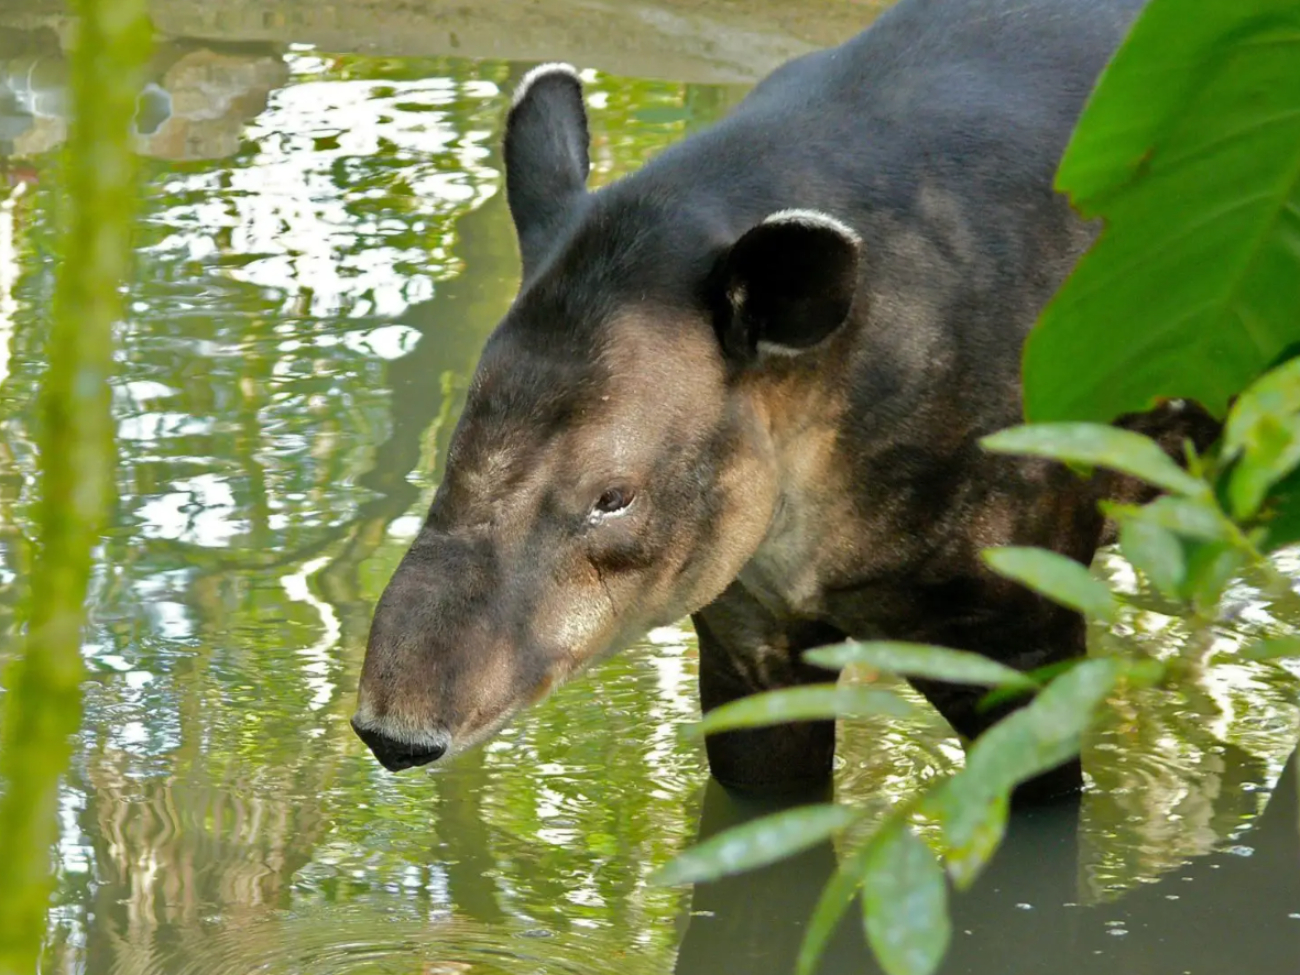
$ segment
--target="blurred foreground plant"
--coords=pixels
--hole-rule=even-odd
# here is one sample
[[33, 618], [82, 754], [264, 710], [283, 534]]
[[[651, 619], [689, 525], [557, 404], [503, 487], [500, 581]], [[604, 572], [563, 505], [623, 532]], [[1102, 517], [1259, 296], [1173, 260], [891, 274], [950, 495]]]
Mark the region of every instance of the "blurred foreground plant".
[[25, 649], [5, 674], [0, 757], [0, 975], [28, 975], [37, 970], [51, 888], [51, 848], [57, 837], [57, 791], [81, 717], [81, 634], [92, 553], [111, 500], [114, 458], [108, 377], [112, 364], [112, 327], [120, 313], [119, 288], [128, 270], [135, 191], [135, 163], [129, 136], [143, 69], [152, 40], [142, 0], [81, 0], [72, 4], [80, 16], [72, 65], [73, 119], [66, 150], [68, 202], [40, 404], [39, 556], [28, 581]]
[[[1158, 612], [1186, 617], [1211, 634], [1227, 582], [1249, 566], [1260, 567], [1273, 588], [1290, 589], [1264, 556], [1300, 539], [1300, 279], [1300, 6], [1292, 0], [1151, 0], [1097, 86], [1062, 162], [1057, 183], [1086, 218], [1105, 217], [1107, 228], [1044, 313], [1025, 347], [1024, 382], [1027, 415], [1039, 422], [986, 437], [985, 449], [1057, 459], [1088, 477], [1097, 466], [1131, 475], [1167, 492], [1149, 505], [1108, 505], [1123, 554], [1147, 582]], [[809, 924], [796, 969], [807, 975], [860, 889], [868, 942], [889, 975], [930, 975], [942, 962], [950, 937], [947, 882], [964, 889], [974, 881], [1002, 840], [1014, 787], [1078, 755], [1082, 736], [1112, 692], [1124, 683], [1178, 685], [1198, 661], [1096, 658], [1026, 675], [959, 651], [903, 643], [850, 643], [808, 652], [809, 661], [831, 668], [860, 663], [881, 672], [990, 686], [990, 701], [1033, 692], [1033, 700], [986, 731], [970, 748], [964, 768], [893, 811], [866, 841], [844, 855]], [[698, 882], [763, 865], [825, 840], [860, 821], [858, 810], [829, 804], [788, 810], [719, 835], [677, 857], [660, 875], [664, 883]], [[886, 692], [826, 685], [771, 692], [716, 709], [697, 727], [704, 733], [785, 722], [893, 712], [906, 704]], [[1035, 548], [1001, 548], [984, 552], [990, 568], [1096, 620], [1111, 622], [1119, 605], [1137, 598], [1117, 593], [1069, 558]], [[1204, 458], [1188, 450], [1184, 470], [1154, 440], [1101, 423], [1177, 396], [1195, 400], [1226, 420], [1222, 438]], [[1300, 654], [1300, 638], [1282, 633], [1245, 651], [1256, 659]], [[938, 825], [934, 850], [912, 828], [918, 819]]]

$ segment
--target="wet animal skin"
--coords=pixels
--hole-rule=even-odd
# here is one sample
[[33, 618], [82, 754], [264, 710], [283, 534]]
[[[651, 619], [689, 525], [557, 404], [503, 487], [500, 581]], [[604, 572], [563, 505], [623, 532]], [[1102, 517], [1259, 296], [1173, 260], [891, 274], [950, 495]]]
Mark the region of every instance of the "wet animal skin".
[[[1101, 496], [1136, 496], [1137, 486], [1102, 474], [1085, 481], [1053, 463], [985, 454], [977, 438], [1021, 420], [1020, 350], [1028, 328], [1095, 235], [1051, 188], [1055, 168], [1090, 87], [1140, 5], [1136, 0], [903, 0], [853, 41], [787, 64], [761, 83], [727, 119], [669, 149], [631, 176], [589, 193], [588, 128], [580, 78], [566, 65], [541, 65], [517, 87], [505, 130], [506, 187], [524, 266], [518, 297], [484, 348], [429, 516], [376, 606], [353, 725], [389, 769], [440, 761], [485, 740], [525, 706], [654, 627], [691, 615], [699, 636], [701, 699], [705, 710], [754, 692], [829, 678], [800, 659], [802, 650], [849, 636], [940, 642], [1028, 669], [1084, 653], [1083, 619], [987, 571], [977, 553], [987, 545], [1042, 545], [1087, 564], [1102, 537]], [[814, 722], [712, 736], [707, 743], [711, 772], [726, 785], [765, 793], [818, 787], [831, 774], [834, 724]], [[975, 689], [917, 683], [959, 733], [971, 740], [1001, 714], [977, 711]], [[1176, 444], [1214, 436], [1214, 423], [1193, 405], [1171, 406], [1132, 421]], [[1056, 773], [1053, 787], [1078, 785], [1075, 765]]]

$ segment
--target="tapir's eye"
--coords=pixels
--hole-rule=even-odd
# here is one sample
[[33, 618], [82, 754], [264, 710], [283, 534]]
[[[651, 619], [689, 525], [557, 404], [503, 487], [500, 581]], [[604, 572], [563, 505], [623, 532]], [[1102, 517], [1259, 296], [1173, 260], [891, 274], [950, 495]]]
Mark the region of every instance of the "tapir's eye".
[[600, 497], [593, 508], [593, 516], [611, 515], [623, 511], [631, 504], [635, 494], [630, 488], [615, 487], [607, 489]]

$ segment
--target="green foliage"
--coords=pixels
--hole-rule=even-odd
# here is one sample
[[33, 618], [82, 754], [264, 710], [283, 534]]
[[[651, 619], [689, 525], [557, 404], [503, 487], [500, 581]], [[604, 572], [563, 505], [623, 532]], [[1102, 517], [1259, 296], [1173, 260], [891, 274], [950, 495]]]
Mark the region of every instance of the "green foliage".
[[809, 651], [803, 657], [810, 663], [836, 670], [851, 665], [861, 665], [900, 676], [923, 678], [983, 686], [1018, 688], [1032, 688], [1036, 686], [1034, 681], [1018, 671], [977, 654], [928, 645], [885, 641], [850, 641]]
[[941, 963], [951, 936], [951, 928], [947, 913], [947, 888], [943, 872], [929, 849], [901, 819], [894, 817], [874, 837], [865, 865], [863, 909], [867, 939], [887, 972], [931, 975]]
[[1032, 702], [999, 722], [973, 744], [964, 769], [937, 787], [928, 797], [922, 808], [942, 825], [952, 878], [962, 887], [972, 882], [1001, 838], [1009, 794], [1019, 784], [1062, 764], [1078, 753], [1081, 737], [1094, 713], [1125, 672], [1125, 664], [1119, 660], [1099, 659], [1082, 662], [1051, 682]]
[[873, 851], [872, 843], [867, 842], [841, 860], [834, 874], [824, 888], [811, 918], [797, 957], [796, 975], [813, 975], [823, 952], [861, 887], [867, 868], [868, 857]]
[[1101, 239], [1056, 297], [1027, 344], [1024, 373], [1026, 412], [1031, 420], [1109, 420], [1120, 414], [1148, 409], [1161, 397], [1190, 397], [1220, 415], [1230, 400], [1300, 337], [1300, 247], [1300, 142], [1295, 121], [1300, 110], [1300, 21], [1294, 0], [1151, 0], [1093, 94], [1060, 167], [1058, 183], [1084, 215], [1107, 221]]
[[875, 714], [906, 716], [913, 710], [909, 704], [890, 692], [871, 688], [821, 684], [796, 687], [757, 694], [726, 704], [708, 713], [692, 730], [699, 734], [759, 727], [790, 722], [833, 719], [837, 717], [862, 717]]
[[1172, 492], [1194, 495], [1203, 491], [1204, 485], [1177, 465], [1150, 439], [1134, 432], [1094, 423], [1038, 423], [1008, 429], [984, 438], [981, 442], [985, 449], [994, 452], [1043, 457], [1086, 467], [1099, 466], [1134, 476]]
[[82, 669], [80, 639], [91, 559], [109, 504], [114, 459], [108, 381], [112, 363], [112, 327], [120, 313], [119, 288], [126, 276], [135, 196], [134, 160], [129, 141], [140, 76], [151, 43], [143, 0], [83, 0], [72, 82], [75, 115], [67, 150], [70, 215], [55, 296], [46, 372], [40, 395], [40, 554], [32, 569], [25, 651], [7, 676], [0, 767], [6, 786], [0, 806], [0, 834], [6, 845], [0, 859], [0, 973], [22, 975], [36, 971], [50, 891], [50, 848], [56, 837], [57, 787], [70, 755], [70, 738], [80, 724]]
[[850, 826], [859, 818], [855, 810], [842, 805], [822, 804], [792, 808], [745, 824], [720, 834], [681, 854], [664, 867], [656, 879], [660, 884], [671, 885], [719, 878], [763, 866], [814, 846]]
[[982, 556], [986, 563], [1001, 575], [1019, 582], [1059, 603], [1103, 620], [1113, 621], [1116, 611], [1116, 602], [1108, 588], [1092, 576], [1086, 567], [1070, 558], [1046, 550], [1029, 547], [1001, 547], [984, 549]]
[[1272, 371], [1250, 387], [1234, 405], [1224, 432], [1223, 459], [1233, 464], [1227, 487], [1232, 515], [1238, 519], [1251, 518], [1258, 513], [1270, 489], [1300, 464], [1300, 358], [1295, 358]]
[[1286, 636], [1262, 640], [1245, 649], [1240, 655], [1243, 659], [1258, 660], [1269, 660], [1300, 657], [1300, 636]]

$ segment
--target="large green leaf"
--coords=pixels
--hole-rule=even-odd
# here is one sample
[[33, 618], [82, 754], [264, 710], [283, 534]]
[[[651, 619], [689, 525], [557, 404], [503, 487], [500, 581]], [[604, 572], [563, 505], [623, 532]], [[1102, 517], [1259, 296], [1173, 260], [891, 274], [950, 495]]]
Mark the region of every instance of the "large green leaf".
[[924, 678], [982, 686], [1007, 686], [1019, 688], [1031, 688], [1036, 686], [1035, 682], [1022, 673], [977, 654], [924, 644], [883, 641], [862, 642], [850, 641], [845, 643], [816, 649], [805, 653], [806, 660], [819, 666], [838, 669], [853, 664], [863, 665], [903, 676]]
[[982, 550], [982, 558], [998, 573], [1016, 581], [1056, 602], [1102, 620], [1111, 621], [1115, 616], [1117, 604], [1112, 593], [1106, 585], [1091, 575], [1087, 567], [1067, 557], [1045, 549], [1029, 547], [1001, 547]]
[[1188, 397], [1222, 416], [1230, 399], [1300, 336], [1300, 113], [1300, 6], [1291, 0], [1151, 0], [1096, 88], [1062, 162], [1057, 181], [1083, 215], [1107, 221], [1100, 239], [1050, 305], [1026, 344], [1025, 409], [1032, 420], [1080, 419], [1109, 420], [1122, 413], [1147, 409], [1160, 397]]
[[691, 727], [694, 733], [705, 734], [810, 720], [832, 720], [839, 717], [862, 717], [881, 714], [903, 717], [912, 713], [912, 707], [900, 697], [883, 689], [852, 686], [839, 686], [830, 683], [802, 686], [757, 694], [721, 706], [709, 712], [702, 721]]
[[888, 975], [931, 975], [938, 967], [947, 949], [951, 933], [947, 909], [947, 889], [943, 871], [934, 854], [899, 817], [888, 822], [871, 844], [864, 881], [864, 908], [867, 936], [878, 960]]
[[767, 865], [814, 846], [855, 822], [861, 814], [848, 806], [821, 804], [799, 807], [770, 815], [723, 832], [680, 854], [666, 865], [655, 878], [656, 883], [668, 886], [712, 880]]
[[1129, 474], [1172, 492], [1191, 495], [1203, 494], [1208, 490], [1205, 484], [1180, 467], [1151, 439], [1135, 432], [1095, 423], [1037, 423], [1007, 429], [983, 438], [980, 444], [993, 452], [1045, 457], [1067, 463], [1102, 467]]

